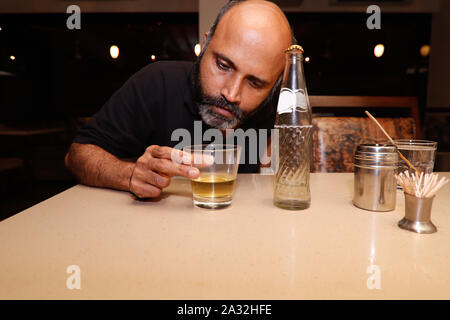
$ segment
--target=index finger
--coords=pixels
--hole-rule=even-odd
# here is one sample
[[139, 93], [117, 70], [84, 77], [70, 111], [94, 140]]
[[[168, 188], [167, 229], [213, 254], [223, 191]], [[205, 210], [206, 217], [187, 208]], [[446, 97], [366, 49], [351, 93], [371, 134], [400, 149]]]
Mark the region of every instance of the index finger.
[[172, 148], [171, 153], [171, 160], [176, 163], [180, 164], [184, 164], [194, 166], [198, 168], [202, 168], [210, 166], [214, 163], [214, 158], [210, 155], [194, 152], [192, 153]]
[[165, 146], [159, 146], [156, 145], [149, 147], [148, 150], [153, 158], [172, 160], [174, 163], [181, 164], [191, 164], [191, 157], [189, 153], [183, 151], [178, 149]]
[[149, 149], [151, 156], [155, 158], [172, 160], [175, 163], [180, 164], [184, 164], [194, 166], [198, 168], [202, 168], [210, 166], [214, 163], [214, 157], [210, 155], [196, 152], [191, 153], [178, 149], [165, 146], [151, 146]]
[[151, 153], [150, 154], [153, 158], [166, 159], [170, 160], [174, 157], [175, 158], [181, 157], [179, 158], [183, 158], [182, 151], [177, 149], [165, 146], [161, 146], [153, 145], [154, 146], [150, 146], [147, 150]]

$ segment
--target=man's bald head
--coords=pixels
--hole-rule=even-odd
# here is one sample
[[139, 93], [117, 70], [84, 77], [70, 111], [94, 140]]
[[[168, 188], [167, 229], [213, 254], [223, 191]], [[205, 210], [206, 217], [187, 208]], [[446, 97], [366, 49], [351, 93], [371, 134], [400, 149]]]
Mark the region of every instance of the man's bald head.
[[278, 95], [285, 61], [285, 51], [295, 40], [288, 22], [281, 9], [272, 2], [259, 0], [248, 0], [246, 1], [230, 1], [220, 12], [207, 36], [207, 40], [196, 64], [195, 73], [199, 111], [205, 123], [220, 129], [234, 128], [257, 113], [274, 114], [275, 110], [273, 99]]
[[221, 10], [207, 34], [206, 40], [200, 56], [201, 57], [208, 46], [224, 16], [228, 15], [232, 10], [237, 9], [236, 16], [248, 21], [257, 21], [260, 19], [266, 19], [265, 21], [272, 24], [275, 30], [279, 30], [281, 36], [285, 38], [287, 36], [286, 32], [288, 32], [290, 39], [289, 45], [297, 43], [292, 30], [286, 17], [280, 8], [272, 2], [263, 0], [230, 0]]

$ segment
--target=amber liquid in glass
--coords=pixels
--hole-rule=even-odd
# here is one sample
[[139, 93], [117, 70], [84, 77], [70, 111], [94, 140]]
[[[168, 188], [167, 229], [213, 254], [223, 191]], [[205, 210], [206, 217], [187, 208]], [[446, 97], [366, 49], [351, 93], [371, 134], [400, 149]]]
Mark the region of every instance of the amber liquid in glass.
[[199, 175], [201, 176], [195, 180], [191, 180], [191, 185], [193, 192], [194, 198], [210, 199], [231, 198], [233, 191], [235, 182], [235, 178], [231, 174], [223, 173], [207, 173]]

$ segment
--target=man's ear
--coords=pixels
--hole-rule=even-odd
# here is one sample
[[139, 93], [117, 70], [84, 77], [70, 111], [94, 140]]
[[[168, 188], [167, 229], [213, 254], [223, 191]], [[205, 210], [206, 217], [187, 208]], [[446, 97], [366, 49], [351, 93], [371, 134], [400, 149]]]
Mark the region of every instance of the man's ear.
[[209, 34], [209, 31], [208, 31], [204, 33], [204, 43], [206, 43], [207, 38]]

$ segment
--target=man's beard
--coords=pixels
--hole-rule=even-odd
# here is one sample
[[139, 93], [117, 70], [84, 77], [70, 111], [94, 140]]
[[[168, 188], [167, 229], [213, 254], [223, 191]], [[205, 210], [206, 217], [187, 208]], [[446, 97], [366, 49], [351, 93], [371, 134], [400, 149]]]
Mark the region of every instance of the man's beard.
[[[233, 129], [240, 126], [248, 119], [253, 116], [258, 112], [264, 112], [264, 109], [271, 106], [271, 101], [276, 91], [277, 87], [279, 88], [280, 81], [278, 81], [276, 85], [266, 99], [254, 110], [248, 113], [241, 110], [237, 104], [228, 102], [223, 96], [214, 97], [205, 93], [202, 86], [200, 76], [200, 64], [202, 59], [201, 55], [196, 62], [194, 68], [194, 76], [195, 98], [199, 113], [202, 119], [207, 125], [220, 130]], [[226, 108], [232, 115], [231, 117], [224, 116], [216, 112], [212, 106]]]
[[[217, 96], [217, 97], [206, 94], [203, 89], [200, 78], [200, 73], [198, 68], [199, 64], [198, 63], [195, 74], [195, 78], [196, 102], [200, 116], [205, 123], [213, 128], [221, 130], [232, 129], [240, 125], [247, 119], [249, 114], [240, 109], [238, 105], [234, 103], [231, 103], [222, 96]], [[232, 114], [230, 117], [224, 116], [216, 112], [213, 108], [214, 105], [217, 108], [224, 108]]]
[[[214, 97], [203, 93], [199, 96], [199, 100], [197, 103], [198, 109], [203, 121], [210, 126], [217, 129], [222, 130], [231, 129], [236, 127], [243, 123], [247, 118], [248, 114], [241, 110], [236, 104], [228, 102], [224, 97]], [[213, 108], [214, 105], [217, 108], [223, 108], [229, 111], [233, 115], [229, 117], [224, 116], [216, 112]]]

